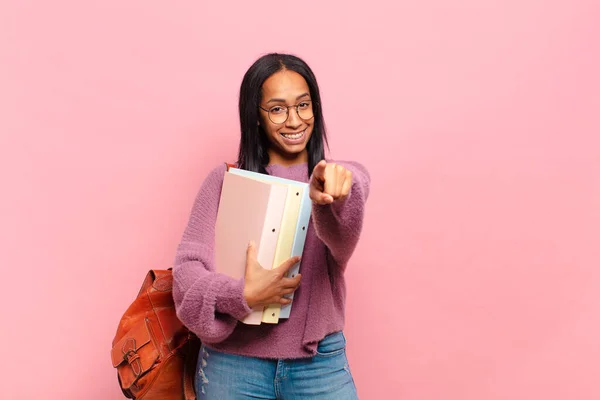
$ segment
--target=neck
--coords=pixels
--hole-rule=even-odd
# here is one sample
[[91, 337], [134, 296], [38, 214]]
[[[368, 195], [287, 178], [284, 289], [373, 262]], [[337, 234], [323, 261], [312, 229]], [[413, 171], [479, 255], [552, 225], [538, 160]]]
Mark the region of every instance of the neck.
[[271, 149], [268, 150], [269, 156], [269, 165], [276, 164], [281, 165], [286, 167], [299, 164], [306, 163], [308, 162], [308, 153], [306, 149], [299, 153], [295, 154], [282, 154], [275, 151]]

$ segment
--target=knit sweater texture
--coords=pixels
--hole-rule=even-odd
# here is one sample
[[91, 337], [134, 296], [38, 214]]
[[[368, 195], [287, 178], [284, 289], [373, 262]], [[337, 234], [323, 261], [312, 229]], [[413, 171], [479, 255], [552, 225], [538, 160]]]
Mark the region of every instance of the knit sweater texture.
[[[291, 359], [315, 356], [318, 342], [329, 334], [344, 329], [346, 296], [345, 269], [357, 245], [362, 228], [365, 205], [369, 194], [370, 176], [365, 167], [357, 162], [347, 161], [335, 161], [352, 172], [352, 187], [346, 199], [327, 205], [313, 205], [300, 267], [301, 282], [294, 295], [289, 319], [281, 319], [278, 324], [247, 325], [239, 321], [251, 312], [243, 296], [244, 282], [216, 272], [214, 256], [215, 228], [219, 201], [226, 168], [224, 164], [213, 169], [205, 179], [196, 197], [188, 222], [177, 250], [173, 271], [173, 294], [178, 318], [210, 348], [233, 354], [272, 359]], [[274, 164], [267, 167], [267, 172], [271, 175], [308, 183], [307, 163], [288, 166]]]

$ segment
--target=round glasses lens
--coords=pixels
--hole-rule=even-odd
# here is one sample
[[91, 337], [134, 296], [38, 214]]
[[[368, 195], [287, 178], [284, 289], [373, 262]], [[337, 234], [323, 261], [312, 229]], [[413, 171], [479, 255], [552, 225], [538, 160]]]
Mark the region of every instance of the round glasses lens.
[[305, 104], [301, 103], [298, 108], [298, 114], [300, 118], [304, 120], [308, 120], [312, 118], [313, 116], [313, 112], [312, 105], [309, 103]]
[[284, 123], [287, 119], [288, 116], [286, 111], [280, 108], [274, 108], [269, 111], [269, 117], [273, 123], [278, 124]]

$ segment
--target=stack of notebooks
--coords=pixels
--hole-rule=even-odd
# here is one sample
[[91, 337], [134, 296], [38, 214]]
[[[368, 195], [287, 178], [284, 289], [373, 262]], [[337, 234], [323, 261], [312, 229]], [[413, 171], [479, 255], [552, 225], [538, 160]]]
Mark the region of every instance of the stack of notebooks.
[[[308, 184], [301, 182], [244, 170], [229, 166], [224, 178], [215, 229], [215, 259], [217, 271], [237, 279], [243, 278], [245, 271], [247, 246], [252, 239], [256, 244], [258, 261], [263, 268], [271, 269], [277, 267], [290, 257], [302, 255], [311, 212], [311, 203]], [[292, 307], [292, 303], [286, 305], [274, 304], [264, 307], [257, 307], [245, 318], [241, 322], [253, 325], [264, 323], [277, 324], [279, 320], [289, 318]], [[299, 271], [299, 262], [289, 270], [288, 277], [294, 277]], [[285, 296], [293, 299], [293, 293]]]

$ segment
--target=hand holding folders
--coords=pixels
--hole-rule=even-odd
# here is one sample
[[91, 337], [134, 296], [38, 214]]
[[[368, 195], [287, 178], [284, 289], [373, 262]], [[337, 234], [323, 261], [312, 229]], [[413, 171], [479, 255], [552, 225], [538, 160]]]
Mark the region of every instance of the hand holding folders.
[[[216, 271], [227, 275], [235, 279], [244, 280], [244, 296], [252, 312], [240, 321], [246, 324], [257, 325], [264, 323], [277, 324], [280, 320], [289, 318], [295, 290], [298, 286], [300, 263], [298, 257], [302, 255], [310, 220], [312, 205], [309, 195], [309, 187], [307, 183], [239, 169], [229, 166], [223, 181], [215, 229], [215, 259]], [[250, 241], [254, 241], [254, 246], [248, 247]]]
[[269, 270], [262, 267], [257, 260], [257, 251], [255, 242], [250, 242], [246, 254], [246, 268], [245, 277], [244, 296], [249, 307], [266, 306], [270, 304], [290, 304], [292, 300], [283, 296], [293, 293], [300, 283], [301, 273], [292, 278], [287, 278], [286, 275], [292, 266], [300, 261], [300, 257], [296, 256], [288, 259], [278, 267]]

